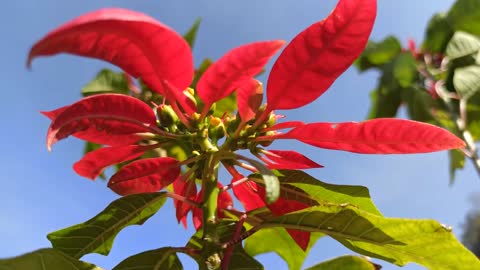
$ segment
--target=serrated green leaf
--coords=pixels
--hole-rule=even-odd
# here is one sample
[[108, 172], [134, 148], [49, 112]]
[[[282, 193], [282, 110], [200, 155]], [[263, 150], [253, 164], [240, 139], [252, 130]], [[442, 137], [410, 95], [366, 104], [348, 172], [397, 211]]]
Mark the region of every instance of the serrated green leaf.
[[451, 59], [455, 59], [464, 57], [469, 55], [476, 54], [480, 49], [480, 40], [475, 36], [468, 33], [459, 31], [455, 33], [450, 41], [447, 46], [446, 51], [446, 56]]
[[188, 44], [189, 44], [190, 48], [193, 48], [194, 46], [198, 30], [201, 22], [201, 18], [199, 16], [189, 30], [185, 33], [183, 37]]
[[424, 43], [422, 45], [422, 50], [432, 53], [443, 53], [446, 47], [454, 32], [449, 22], [445, 13], [438, 13], [433, 15], [433, 16], [428, 23], [425, 33]]
[[131, 269], [140, 270], [184, 270], [181, 262], [176, 254], [179, 250], [175, 248], [166, 247], [158, 249], [147, 251], [137, 254], [127, 258], [114, 267], [112, 270], [133, 270]]
[[0, 259], [0, 270], [102, 270], [100, 267], [87, 263], [71, 257], [57, 250], [50, 248], [42, 249], [16, 257], [7, 259]]
[[354, 206], [346, 205], [325, 204], [294, 212], [267, 220], [260, 227], [264, 228], [279, 227], [324, 233], [332, 237], [347, 247], [354, 251], [367, 256], [374, 257], [402, 266], [410, 262], [418, 263], [430, 269], [443, 270], [469, 270], [480, 269], [480, 261], [456, 239], [450, 228], [431, 220], [415, 220], [396, 218], [386, 218], [363, 211]]
[[400, 53], [402, 49], [400, 43], [396, 37], [392, 36], [389, 36], [382, 41], [378, 42], [369, 41], [365, 49], [362, 54], [355, 63], [356, 67], [361, 71], [364, 71], [372, 67], [377, 67], [381, 65], [385, 64], [393, 59], [396, 55]]
[[476, 35], [480, 35], [480, 1], [476, 0], [457, 0], [454, 4], [450, 10], [448, 14], [448, 18], [450, 23], [456, 31], [464, 31]]
[[47, 236], [53, 247], [75, 258], [79, 258], [90, 253], [96, 253], [104, 255], [108, 255], [112, 247], [116, 235], [124, 228], [131, 225], [141, 225], [159, 210], [166, 200], [166, 192], [149, 193], [130, 195], [116, 200], [109, 205], [100, 213], [88, 221], [51, 233]]
[[300, 270], [311, 248], [323, 234], [321, 233], [312, 233], [310, 237], [309, 245], [305, 251], [302, 250], [284, 228], [267, 228], [259, 231], [249, 237], [245, 241], [245, 251], [252, 256], [254, 256], [265, 253], [273, 252], [279, 255], [288, 265], [288, 269], [293, 270]]
[[371, 262], [365, 258], [360, 257], [356, 256], [344, 256], [336, 258], [321, 263], [304, 270], [331, 270], [335, 269], [348, 270], [373, 270], [377, 269], [375, 265]]
[[368, 189], [362, 186], [340, 185], [329, 184], [320, 181], [302, 171], [288, 170], [280, 170], [278, 178], [280, 183], [280, 189], [282, 193], [282, 198], [292, 200], [300, 201], [308, 205], [313, 205], [307, 201], [310, 200], [314, 200], [318, 204], [332, 203], [337, 204], [347, 204], [354, 205], [363, 210], [380, 216], [381, 214], [372, 201]]
[[415, 59], [410, 52], [400, 53], [395, 59], [394, 62], [393, 75], [396, 80], [400, 86], [404, 88], [409, 87], [414, 83], [418, 76], [418, 73]]
[[465, 165], [465, 155], [460, 150], [456, 149], [449, 151], [449, 158], [450, 166], [449, 170], [450, 176], [450, 182], [452, 185], [455, 179], [455, 174], [456, 170], [461, 169], [463, 169]]
[[455, 72], [453, 78], [453, 84], [457, 92], [462, 98], [467, 99], [472, 96], [480, 90], [480, 66], [474, 65], [455, 69]]
[[128, 81], [126, 77], [123, 72], [115, 72], [111, 70], [107, 69], [103, 69], [98, 73], [97, 73], [96, 77], [83, 88], [81, 92], [85, 96], [104, 93], [113, 93], [128, 94], [130, 90], [129, 91]]

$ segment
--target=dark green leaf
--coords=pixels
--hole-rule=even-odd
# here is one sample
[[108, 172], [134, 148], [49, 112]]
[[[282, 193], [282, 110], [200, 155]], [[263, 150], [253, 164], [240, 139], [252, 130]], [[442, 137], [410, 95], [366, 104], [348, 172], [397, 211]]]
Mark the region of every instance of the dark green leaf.
[[198, 81], [206, 70], [213, 64], [213, 60], [207, 58], [203, 60], [200, 65], [195, 71], [194, 77], [190, 87], [195, 89], [198, 82]]
[[454, 32], [447, 18], [447, 15], [443, 13], [436, 13], [430, 20], [426, 29], [424, 42], [422, 46], [422, 49], [428, 52], [433, 53], [443, 53], [446, 47], [448, 42], [452, 37]]
[[423, 89], [412, 87], [411, 88], [407, 88], [402, 91], [402, 100], [406, 103], [409, 117], [413, 120], [435, 124], [438, 124], [432, 114], [432, 109], [435, 108], [435, 102], [432, 98], [430, 94]]
[[448, 14], [449, 21], [453, 27], [457, 31], [464, 31], [476, 35], [480, 35], [480, 1], [476, 0], [457, 0], [452, 7]]
[[140, 270], [183, 270], [183, 267], [177, 255], [178, 249], [168, 247], [147, 251], [134, 255], [125, 259], [111, 270], [133, 270], [131, 269]]
[[430, 269], [443, 270], [469, 270], [480, 269], [480, 261], [457, 240], [449, 227], [430, 220], [413, 220], [397, 218], [386, 218], [363, 211], [354, 206], [346, 205], [325, 204], [290, 213], [282, 216], [273, 218], [264, 222], [261, 227], [265, 228], [276, 227], [283, 227], [327, 234], [352, 250], [364, 255], [379, 258], [403, 266], [410, 262], [418, 263]]
[[479, 91], [480, 91], [480, 66], [474, 65], [469, 66], [455, 69], [453, 80], [453, 84], [457, 92], [462, 98], [467, 99]]
[[406, 52], [399, 55], [395, 58], [394, 65], [393, 73], [394, 77], [400, 86], [404, 88], [409, 87], [414, 83], [418, 76], [418, 72], [417, 70], [415, 58], [413, 56], [410, 52]]
[[400, 106], [402, 101], [401, 98], [402, 90], [394, 76], [395, 61], [391, 61], [383, 66], [381, 69], [382, 75], [379, 81], [379, 84], [376, 90], [371, 93], [371, 106], [369, 114], [367, 119], [390, 117], [395, 117]]
[[336, 269], [347, 270], [377, 270], [376, 266], [368, 260], [364, 258], [356, 256], [344, 256], [329, 260], [308, 268], [304, 270], [332, 270]]
[[192, 47], [193, 49], [196, 38], [199, 26], [201, 22], [201, 18], [199, 16], [191, 27], [183, 37], [189, 45], [191, 49]]
[[245, 251], [252, 256], [270, 252], [274, 252], [280, 256], [288, 265], [288, 269], [293, 270], [300, 270], [310, 249], [323, 234], [321, 233], [313, 233], [311, 234], [308, 248], [304, 251], [300, 248], [284, 228], [267, 228], [259, 231], [249, 237], [245, 241]]
[[48, 238], [51, 242], [53, 247], [66, 253], [75, 258], [79, 258], [86, 254], [93, 253], [98, 253], [106, 256], [110, 251], [116, 236], [122, 229], [130, 225], [141, 225], [159, 210], [166, 200], [166, 193], [162, 192], [160, 193], [148, 193], [131, 195], [118, 199], [113, 202], [104, 210], [96, 216], [85, 222], [49, 234]]
[[480, 40], [475, 36], [468, 33], [463, 32], [459, 31], [460, 32], [456, 32], [448, 44], [446, 50], [446, 56], [451, 59], [455, 59], [464, 57], [469, 55], [476, 54], [480, 49]]
[[402, 49], [400, 43], [396, 37], [392, 36], [389, 36], [380, 42], [376, 42], [370, 41], [360, 57], [359, 57], [355, 63], [356, 67], [361, 71], [364, 71], [372, 67], [378, 67], [392, 60], [396, 55], [400, 53]]
[[129, 89], [128, 80], [123, 72], [115, 72], [108, 69], [102, 69], [91, 82], [86, 85], [82, 90], [82, 94], [85, 96], [104, 93], [115, 93], [128, 94], [130, 90]]
[[449, 151], [450, 171], [449, 169], [450, 177], [450, 183], [453, 183], [455, 179], [455, 174], [456, 170], [461, 169], [463, 169], [465, 165], [465, 156], [462, 151], [455, 149], [456, 150], [451, 150]]
[[103, 270], [96, 266], [71, 257], [57, 250], [49, 248], [45, 249], [42, 249], [29, 253], [14, 258], [4, 259], [0, 259], [0, 270]]

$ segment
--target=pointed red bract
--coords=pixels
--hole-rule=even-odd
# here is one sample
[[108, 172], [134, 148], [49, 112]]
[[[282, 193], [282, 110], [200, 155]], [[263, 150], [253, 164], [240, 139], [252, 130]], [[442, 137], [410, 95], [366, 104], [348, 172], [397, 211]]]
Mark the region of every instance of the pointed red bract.
[[197, 85], [197, 93], [208, 108], [217, 101], [230, 95], [238, 86], [242, 84], [244, 80], [250, 79], [261, 71], [269, 60], [283, 45], [285, 41], [279, 40], [272, 41], [256, 42], [238, 47], [230, 51], [208, 68], [199, 81]]
[[182, 90], [188, 87], [193, 77], [193, 60], [189, 46], [182, 37], [171, 29], [152, 18], [142, 13], [116, 8], [100, 10], [80, 16], [51, 32], [33, 46], [28, 57], [27, 65], [30, 66], [32, 59], [38, 56], [48, 56], [60, 53], [67, 53], [104, 60], [120, 67], [133, 77], [139, 77], [153, 90], [165, 95], [161, 80], [167, 80], [177, 88]]
[[243, 175], [238, 175], [232, 179], [231, 183], [234, 184], [232, 188], [235, 196], [240, 202], [244, 207], [245, 211], [250, 211], [259, 208], [266, 206], [264, 200], [258, 193], [258, 189], [256, 183], [252, 181], [248, 181], [240, 184], [236, 184], [234, 183], [244, 178]]
[[156, 126], [156, 117], [152, 109], [147, 105], [138, 99], [128, 96], [116, 94], [105, 94], [101, 95], [96, 95], [85, 98], [71, 105], [57, 116], [52, 122], [49, 128], [47, 136], [47, 146], [50, 150], [52, 144], [59, 140], [83, 131], [88, 137], [88, 130], [93, 127], [97, 130], [94, 134], [101, 133], [102, 130], [108, 134], [126, 136], [143, 132], [151, 131], [152, 128]]
[[145, 151], [149, 150], [153, 146], [149, 146], [127, 145], [129, 146], [108, 147], [104, 147], [88, 153], [79, 161], [74, 164], [73, 168], [78, 175], [88, 178], [92, 180], [99, 176], [106, 167], [134, 159], [141, 156]]
[[423, 153], [464, 147], [465, 143], [454, 135], [446, 130], [437, 126], [409, 120], [381, 118], [358, 123], [356, 122], [334, 123], [318, 123], [308, 124], [295, 128], [283, 136], [282, 139], [296, 139], [305, 143], [322, 148], [369, 154], [394, 154]]
[[159, 158], [151, 158], [138, 160], [124, 166], [115, 174], [109, 179], [108, 187], [120, 195], [126, 195], [149, 192], [156, 192], [172, 183], [180, 174], [180, 168], [179, 163], [176, 159], [168, 157], [161, 157]]
[[322, 168], [323, 166], [314, 162], [305, 156], [295, 151], [270, 150], [263, 152], [266, 157], [272, 161], [266, 164], [271, 169], [282, 169], [295, 170], [317, 168]]
[[[197, 189], [196, 184], [194, 180], [189, 181], [185, 181], [181, 178], [173, 182], [173, 188], [175, 193], [193, 201], [195, 201], [197, 196]], [[178, 200], [174, 200], [174, 205], [176, 209], [176, 217], [178, 222], [183, 224], [186, 229], [187, 225], [186, 217], [188, 213], [192, 208], [192, 206], [188, 204]]]
[[242, 122], [246, 122], [254, 118], [262, 102], [263, 96], [263, 88], [262, 83], [253, 78], [248, 80], [247, 80], [239, 86], [236, 92], [237, 96], [238, 112], [240, 115]]
[[312, 25], [295, 37], [282, 53], [273, 66], [267, 82], [267, 102], [269, 110], [280, 109], [291, 109], [303, 106], [313, 101], [326, 91], [331, 85], [353, 62], [361, 53], [366, 46], [376, 15], [376, 0], [340, 0], [335, 9], [327, 18]]

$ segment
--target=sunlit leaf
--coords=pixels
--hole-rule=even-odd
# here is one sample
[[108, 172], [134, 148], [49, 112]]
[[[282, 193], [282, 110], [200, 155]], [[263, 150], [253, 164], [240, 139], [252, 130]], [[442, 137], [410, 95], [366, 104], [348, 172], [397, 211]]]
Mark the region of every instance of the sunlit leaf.
[[365, 258], [360, 257], [356, 256], [343, 256], [333, 259], [329, 260], [308, 268], [304, 270], [331, 270], [335, 269], [348, 270], [374, 270], [379, 269], [371, 262]]
[[331, 85], [355, 60], [366, 46], [376, 15], [376, 0], [340, 0], [335, 9], [327, 18], [312, 25], [296, 36], [285, 49], [274, 64], [268, 79], [267, 88], [267, 102], [269, 110], [282, 109], [291, 109], [303, 106], [313, 101], [326, 91]]
[[296, 139], [311, 145], [322, 148], [360, 153], [377, 154], [422, 153], [438, 151], [464, 147], [464, 142], [446, 130], [432, 125], [408, 120], [398, 119], [375, 119], [359, 123], [355, 122], [335, 123], [316, 123], [300, 126], [290, 131], [281, 138], [292, 139]]
[[465, 157], [464, 153], [459, 150], [453, 150], [449, 151], [449, 165], [450, 163], [449, 169], [450, 179], [450, 183], [453, 183], [455, 180], [455, 174], [456, 170], [463, 169], [465, 165]]
[[166, 80], [182, 91], [189, 85], [193, 77], [193, 58], [188, 44], [179, 34], [152, 18], [144, 14], [124, 9], [110, 8], [92, 12], [81, 16], [63, 25], [45, 36], [34, 45], [29, 54], [27, 64], [29, 65], [36, 56], [48, 56], [60, 53], [66, 53], [95, 58], [107, 61], [118, 66], [134, 77], [140, 77], [153, 90], [162, 94], [166, 94], [161, 81]]
[[131, 225], [141, 225], [159, 210], [166, 200], [166, 193], [150, 193], [146, 194], [140, 194], [132, 195], [115, 200], [100, 213], [88, 221], [48, 234], [48, 238], [55, 249], [62, 251], [75, 258], [79, 258], [90, 253], [96, 253], [104, 255], [108, 255], [112, 247], [116, 235], [124, 228]]
[[180, 168], [179, 163], [176, 159], [168, 157], [162, 157], [156, 158], [141, 159], [128, 164], [123, 167], [111, 177], [108, 183], [108, 187], [120, 195], [127, 195], [148, 192], [156, 192], [169, 185], [180, 175]]
[[360, 71], [364, 71], [372, 67], [378, 67], [385, 64], [389, 62], [402, 51], [402, 48], [400, 42], [396, 37], [392, 36], [387, 36], [383, 41], [377, 42], [369, 41], [365, 49], [358, 59], [356, 60], [355, 65]]
[[274, 227], [283, 227], [324, 233], [332, 237], [350, 249], [364, 255], [381, 259], [402, 266], [410, 262], [418, 263], [430, 269], [446, 270], [463, 269], [467, 270], [480, 269], [480, 261], [457, 240], [449, 227], [430, 220], [414, 220], [395, 218], [386, 218], [363, 211], [354, 206], [346, 205], [325, 204], [266, 220], [261, 227], [267, 228]]
[[459, 31], [460, 32], [456, 32], [448, 44], [446, 51], [446, 56], [451, 59], [455, 59], [463, 57], [469, 55], [477, 53], [480, 49], [480, 39], [475, 36], [468, 33], [463, 32]]
[[0, 269], [3, 270], [66, 270], [102, 270], [100, 267], [87, 263], [71, 257], [55, 249], [45, 248], [46, 249], [41, 249], [17, 257], [5, 259], [0, 259]]
[[467, 99], [476, 93], [480, 91], [480, 66], [474, 65], [469, 66], [455, 69], [454, 73], [453, 82], [456, 92], [463, 98]]
[[146, 251], [129, 257], [124, 260], [114, 267], [112, 270], [129, 270], [133, 269], [138, 270], [183, 270], [183, 267], [177, 255], [178, 249], [167, 247], [154, 250]]
[[480, 2], [476, 0], [456, 0], [451, 9], [448, 13], [448, 17], [449, 21], [455, 30], [458, 31], [458, 30], [468, 32], [476, 35], [480, 35]]

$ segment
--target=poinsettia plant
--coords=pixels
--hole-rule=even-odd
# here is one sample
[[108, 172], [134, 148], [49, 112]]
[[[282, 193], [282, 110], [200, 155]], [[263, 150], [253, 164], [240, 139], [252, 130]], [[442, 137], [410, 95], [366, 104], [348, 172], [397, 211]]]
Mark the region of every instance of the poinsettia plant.
[[[278, 111], [299, 108], [321, 96], [361, 53], [366, 45], [376, 17], [376, 0], [340, 0], [331, 14], [324, 20], [314, 23], [295, 37], [283, 50], [270, 71], [266, 89], [266, 103], [262, 105], [264, 85], [255, 79], [267, 63], [284, 45], [283, 40], [261, 41], [234, 48], [217, 61], [195, 70], [188, 40], [163, 24], [144, 14], [122, 9], [104, 9], [81, 16], [49, 33], [33, 46], [28, 57], [28, 66], [35, 57], [67, 53], [105, 60], [120, 67], [125, 73], [116, 78], [126, 83], [129, 89], [122, 94], [102, 89], [74, 103], [43, 114], [52, 119], [47, 134], [48, 150], [58, 141], [71, 136], [93, 143], [94, 147], [73, 167], [76, 173], [90, 179], [100, 177], [105, 168], [116, 165], [118, 170], [108, 179], [108, 187], [121, 196], [91, 220], [48, 234], [53, 247], [12, 259], [0, 261], [0, 265], [37, 269], [100, 269], [79, 259], [90, 252], [108, 255], [117, 233], [129, 225], [142, 224], [159, 210], [167, 198], [173, 198], [178, 222], [188, 226], [187, 217], [190, 212], [196, 232], [184, 247], [164, 247], [134, 255], [119, 263], [114, 269], [183, 269], [177, 253], [187, 254], [197, 261], [200, 269], [264, 269], [253, 256], [259, 253], [273, 251], [286, 260], [290, 269], [300, 269], [307, 253], [316, 240], [324, 236], [330, 236], [356, 253], [400, 265], [414, 262], [433, 269], [479, 269], [480, 261], [456, 240], [449, 227], [432, 220], [414, 220], [384, 217], [371, 200], [367, 188], [360, 186], [344, 186], [321, 182], [302, 170], [323, 167], [301, 153], [291, 150], [270, 149], [270, 144], [277, 140], [296, 140], [315, 147], [369, 154], [393, 154], [422, 153], [465, 147], [464, 142], [446, 130], [429, 124], [399, 119], [378, 119], [357, 123], [304, 123], [298, 120], [284, 121]], [[308, 269], [379, 269], [366, 257], [353, 255], [340, 257], [316, 265]], [[236, 111], [226, 110], [219, 115], [221, 101], [235, 94]], [[225, 179], [219, 175], [220, 166], [231, 175]], [[117, 75], [102, 70], [99, 79]], [[130, 76], [140, 79], [139, 87]], [[234, 205], [233, 195], [242, 205]]]

